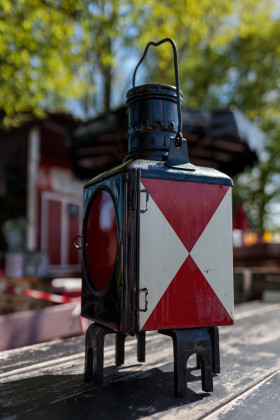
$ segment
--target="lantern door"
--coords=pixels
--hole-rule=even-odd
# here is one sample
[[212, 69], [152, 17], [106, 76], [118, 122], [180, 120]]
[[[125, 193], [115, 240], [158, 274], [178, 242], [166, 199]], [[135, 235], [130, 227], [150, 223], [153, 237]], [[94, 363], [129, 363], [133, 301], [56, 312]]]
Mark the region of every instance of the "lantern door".
[[135, 268], [136, 254], [136, 226], [137, 210], [134, 203], [138, 180], [138, 171], [119, 171], [115, 170], [108, 175], [104, 175], [88, 183], [84, 191], [83, 257], [82, 304], [82, 316], [86, 317], [99, 323], [132, 335], [135, 331], [136, 297], [132, 297], [136, 294], [136, 272]]
[[232, 228], [231, 187], [227, 185], [217, 185], [195, 182], [183, 182], [159, 179], [142, 178], [140, 186], [139, 261], [139, 330], [153, 330], [173, 328], [187, 328], [233, 324]]

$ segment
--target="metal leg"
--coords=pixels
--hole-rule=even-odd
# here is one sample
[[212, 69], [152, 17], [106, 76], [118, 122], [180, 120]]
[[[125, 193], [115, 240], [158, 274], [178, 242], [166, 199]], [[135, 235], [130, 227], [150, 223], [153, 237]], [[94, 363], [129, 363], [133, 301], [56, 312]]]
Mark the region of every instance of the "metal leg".
[[145, 362], [145, 341], [146, 343], [145, 336], [145, 331], [142, 331], [137, 334], [137, 358], [138, 362]]
[[[210, 336], [211, 341], [212, 353], [212, 369], [214, 374], [219, 374], [220, 372], [220, 362], [219, 341], [219, 332], [218, 327], [207, 327], [208, 332]], [[200, 357], [197, 353], [196, 356], [196, 366], [197, 368], [201, 368], [201, 361]]]
[[179, 330], [175, 329], [158, 331], [161, 333], [169, 336], [173, 338], [174, 360], [174, 388], [175, 396], [181, 397], [185, 395], [187, 382], [186, 375], [186, 367], [188, 359], [194, 352], [198, 354], [201, 367], [202, 385], [202, 391], [209, 392], [213, 391], [211, 343], [209, 334], [206, 328], [195, 328], [193, 329], [183, 329]]
[[84, 378], [85, 382], [89, 382], [93, 381], [93, 386], [97, 386], [103, 384], [103, 374], [104, 352], [104, 339], [105, 335], [110, 333], [114, 333], [114, 331], [108, 328], [102, 326], [98, 324], [94, 323], [87, 328], [85, 343], [85, 367]]
[[126, 334], [122, 333], [123, 332], [118, 332], [116, 335], [116, 346], [115, 363], [117, 367], [122, 365], [123, 363], [124, 365], [125, 348], [125, 344]]
[[196, 356], [196, 368], [199, 369], [201, 368], [201, 360], [199, 355], [197, 353]]
[[212, 365], [213, 373], [218, 374], [220, 373], [220, 360], [219, 341], [219, 332], [218, 327], [208, 327], [207, 329], [209, 333], [211, 341], [212, 351]]
[[[125, 350], [125, 344], [126, 334], [121, 332], [117, 332], [101, 325], [95, 323], [90, 325], [86, 332], [85, 349], [85, 367], [84, 378], [85, 382], [91, 382], [92, 380], [94, 386], [102, 385], [103, 381], [104, 348], [104, 338], [106, 334], [112, 333], [116, 333], [116, 347], [115, 360], [116, 366], [120, 366], [124, 364]], [[139, 362], [145, 362], [145, 332], [141, 332], [137, 334], [137, 358]]]
[[[126, 334], [119, 332], [116, 335], [116, 366], [120, 366], [124, 363], [125, 347], [125, 342]], [[141, 331], [143, 332], [139, 332], [136, 336], [137, 340], [137, 360], [140, 362], [145, 362], [145, 331]]]

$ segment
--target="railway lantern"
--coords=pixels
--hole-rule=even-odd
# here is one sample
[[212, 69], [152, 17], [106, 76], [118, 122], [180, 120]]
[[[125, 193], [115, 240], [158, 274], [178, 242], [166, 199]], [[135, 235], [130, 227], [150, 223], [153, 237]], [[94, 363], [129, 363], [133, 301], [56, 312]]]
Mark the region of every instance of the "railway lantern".
[[[84, 186], [84, 213], [82, 251], [83, 256], [82, 315], [95, 322], [88, 330], [86, 342], [86, 379], [94, 377], [95, 384], [102, 383], [103, 353], [103, 335], [115, 331], [119, 340], [127, 335], [141, 336], [145, 331], [157, 330], [172, 337], [177, 350], [183, 349], [188, 356], [195, 351], [198, 355], [198, 363], [202, 368], [202, 386], [207, 392], [212, 390], [212, 371], [219, 371], [217, 326], [233, 324], [232, 239], [231, 192], [232, 181], [228, 176], [214, 169], [196, 167], [189, 162], [187, 142], [182, 135], [182, 120], [181, 116], [182, 96], [180, 89], [176, 45], [168, 38], [156, 43], [149, 42], [133, 76], [133, 87], [127, 93], [127, 106], [129, 122], [129, 147], [127, 156], [121, 165], [92, 179]], [[151, 44], [157, 46], [165, 42], [171, 42], [174, 55], [176, 87], [158, 84], [135, 85], [136, 72]], [[182, 395], [183, 391], [179, 376], [180, 361], [175, 362], [175, 370], [178, 369], [175, 390], [176, 395]]]

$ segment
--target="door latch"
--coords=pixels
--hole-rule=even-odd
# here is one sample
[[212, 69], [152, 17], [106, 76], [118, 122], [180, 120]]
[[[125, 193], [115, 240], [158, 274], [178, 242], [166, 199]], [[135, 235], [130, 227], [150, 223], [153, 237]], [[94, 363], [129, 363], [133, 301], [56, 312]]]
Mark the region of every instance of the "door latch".
[[147, 205], [149, 198], [149, 194], [147, 190], [146, 189], [142, 189], [141, 191], [140, 189], [140, 213], [144, 213], [148, 210]]
[[139, 290], [139, 311], [146, 312], [148, 309], [148, 301], [147, 297], [148, 293], [148, 289], [147, 288], [143, 288]]

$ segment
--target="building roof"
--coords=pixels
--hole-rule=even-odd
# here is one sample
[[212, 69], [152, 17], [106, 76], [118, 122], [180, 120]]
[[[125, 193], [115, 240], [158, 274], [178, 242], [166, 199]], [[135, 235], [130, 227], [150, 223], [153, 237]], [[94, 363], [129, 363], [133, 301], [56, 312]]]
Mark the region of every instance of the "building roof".
[[[252, 166], [258, 159], [263, 150], [267, 135], [260, 130], [238, 109], [226, 110], [182, 109], [183, 135], [188, 141], [190, 162], [198, 166], [212, 167], [232, 176], [243, 171], [246, 166]], [[72, 166], [76, 175], [82, 178], [92, 177], [121, 163], [128, 150], [128, 124], [125, 106], [113, 111], [111, 111], [92, 120], [78, 125], [68, 130], [68, 144], [70, 152]]]

